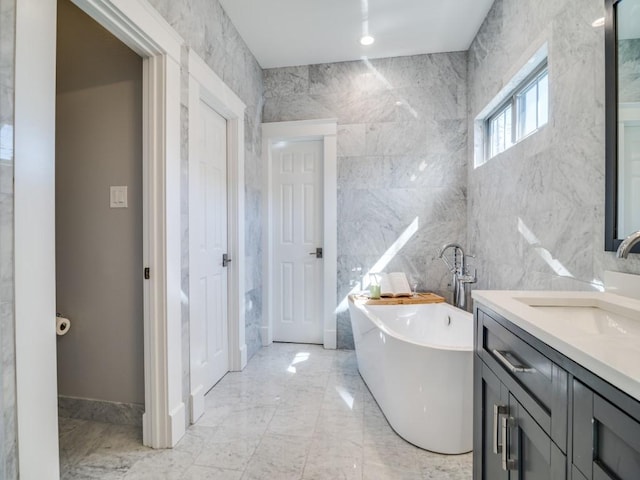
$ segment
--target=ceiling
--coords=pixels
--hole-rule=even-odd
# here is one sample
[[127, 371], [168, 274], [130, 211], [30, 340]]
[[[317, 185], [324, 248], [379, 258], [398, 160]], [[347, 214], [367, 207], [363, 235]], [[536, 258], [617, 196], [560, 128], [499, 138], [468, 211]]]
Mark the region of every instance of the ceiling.
[[[357, 60], [363, 57], [378, 58], [467, 50], [490, 8], [494, 0], [220, 0], [223, 7], [261, 66], [267, 68]], [[360, 45], [359, 40], [368, 24], [368, 31], [375, 39], [375, 44], [368, 46]]]

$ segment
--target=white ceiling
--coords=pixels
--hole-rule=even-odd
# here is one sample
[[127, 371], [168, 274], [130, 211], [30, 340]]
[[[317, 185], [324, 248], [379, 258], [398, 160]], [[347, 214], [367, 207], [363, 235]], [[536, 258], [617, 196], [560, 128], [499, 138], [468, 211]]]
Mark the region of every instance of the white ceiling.
[[[494, 0], [220, 0], [223, 7], [261, 66], [267, 68], [357, 60], [363, 57], [376, 58], [467, 50], [490, 8]], [[368, 9], [368, 32], [375, 37], [375, 43], [367, 47], [360, 45], [359, 40], [363, 32], [363, 20]]]

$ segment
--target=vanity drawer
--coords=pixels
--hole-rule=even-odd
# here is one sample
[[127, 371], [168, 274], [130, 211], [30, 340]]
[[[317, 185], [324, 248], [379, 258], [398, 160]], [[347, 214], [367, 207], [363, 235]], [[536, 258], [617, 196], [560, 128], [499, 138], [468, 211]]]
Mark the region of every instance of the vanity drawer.
[[567, 373], [539, 351], [534, 348], [485, 312], [479, 309], [477, 318], [476, 351], [485, 363], [497, 374], [518, 399], [533, 418], [564, 452], [566, 452], [566, 436], [568, 377]]

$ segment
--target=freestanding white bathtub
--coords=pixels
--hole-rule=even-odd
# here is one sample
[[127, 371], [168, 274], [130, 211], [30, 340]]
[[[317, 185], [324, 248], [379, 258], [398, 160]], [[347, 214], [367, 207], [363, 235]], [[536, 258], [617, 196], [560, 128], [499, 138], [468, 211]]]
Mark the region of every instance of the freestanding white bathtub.
[[445, 303], [406, 305], [368, 305], [352, 296], [349, 306], [359, 372], [392, 427], [401, 437], [420, 448], [444, 454], [459, 454], [472, 450], [472, 392], [473, 315]]

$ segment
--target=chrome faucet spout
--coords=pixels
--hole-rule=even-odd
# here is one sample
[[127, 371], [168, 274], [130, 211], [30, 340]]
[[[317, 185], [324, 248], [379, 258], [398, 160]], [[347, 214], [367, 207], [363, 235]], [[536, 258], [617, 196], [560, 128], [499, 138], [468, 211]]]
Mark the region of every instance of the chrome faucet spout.
[[640, 243], [640, 230], [635, 232], [634, 232], [627, 236], [619, 246], [616, 253], [616, 258], [627, 258], [630, 252], [636, 244]]
[[439, 258], [443, 258], [445, 251], [450, 248], [454, 248], [458, 249], [463, 253], [464, 253], [463, 248], [457, 243], [447, 243], [441, 247], [438, 254]]
[[[468, 286], [476, 281], [477, 276], [475, 271], [473, 275], [469, 274], [466, 262], [466, 256], [473, 257], [472, 255], [466, 255], [462, 246], [457, 243], [447, 243], [441, 247], [438, 253], [438, 257], [446, 264], [452, 274], [453, 301], [454, 306], [463, 309], [467, 309]], [[449, 248], [453, 249], [453, 265], [448, 259], [445, 253]]]
[[[458, 250], [463, 262], [465, 257], [464, 251], [462, 247], [457, 243], [447, 243], [441, 247], [439, 251], [438, 256], [447, 266], [451, 272], [455, 274], [459, 268], [457, 264], [457, 260]], [[452, 247], [454, 250], [454, 264], [452, 265], [449, 261], [445, 255], [445, 251]]]

